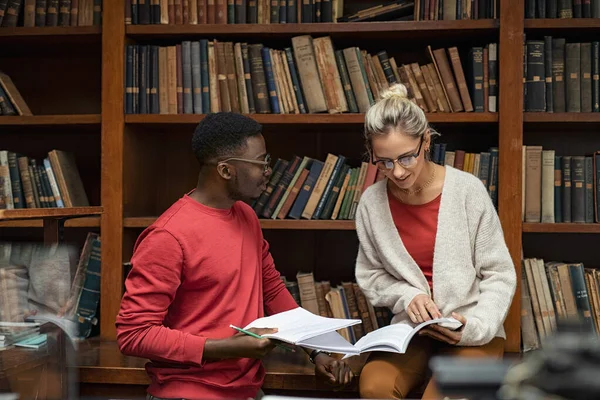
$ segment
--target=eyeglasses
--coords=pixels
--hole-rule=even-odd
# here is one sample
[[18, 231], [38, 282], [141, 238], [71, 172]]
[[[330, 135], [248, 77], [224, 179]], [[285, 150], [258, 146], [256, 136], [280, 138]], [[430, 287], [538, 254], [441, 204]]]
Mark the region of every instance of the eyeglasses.
[[267, 154], [264, 160], [247, 159], [243, 158], [232, 157], [221, 161], [217, 164], [219, 165], [231, 161], [239, 161], [246, 162], [254, 164], [263, 165], [264, 169], [263, 172], [266, 173], [271, 167], [271, 158], [270, 154]]
[[406, 168], [411, 168], [415, 166], [417, 162], [417, 158], [419, 157], [424, 139], [422, 135], [419, 146], [417, 150], [414, 154], [405, 155], [401, 156], [394, 160], [385, 159], [377, 160], [373, 160], [375, 154], [372, 154], [372, 164], [376, 165], [379, 170], [386, 171], [391, 171], [394, 167], [394, 163], [397, 162], [401, 167]]

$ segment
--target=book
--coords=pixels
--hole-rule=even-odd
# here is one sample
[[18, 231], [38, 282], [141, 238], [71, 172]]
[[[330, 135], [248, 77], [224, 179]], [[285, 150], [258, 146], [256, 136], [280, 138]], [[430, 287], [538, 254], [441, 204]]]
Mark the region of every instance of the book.
[[456, 330], [462, 326], [461, 322], [453, 318], [436, 318], [414, 326], [410, 324], [398, 323], [382, 327], [367, 334], [357, 341], [354, 345], [350, 345], [347, 349], [339, 349], [341, 353], [346, 353], [345, 358], [371, 351], [380, 351], [398, 353], [405, 353], [409, 345], [412, 338], [422, 329], [429, 325], [438, 324], [452, 330]]
[[[307, 348], [334, 352], [327, 345], [327, 336], [321, 337], [329, 333], [335, 333], [336, 330], [346, 328], [353, 325], [362, 323], [361, 319], [348, 319], [323, 317], [312, 313], [301, 307], [299, 307], [288, 311], [257, 319], [252, 322], [242, 329], [247, 330], [254, 328], [275, 328], [279, 331], [275, 333], [262, 335], [262, 337], [278, 340], [287, 343]], [[345, 340], [344, 340], [349, 346], [353, 346]]]

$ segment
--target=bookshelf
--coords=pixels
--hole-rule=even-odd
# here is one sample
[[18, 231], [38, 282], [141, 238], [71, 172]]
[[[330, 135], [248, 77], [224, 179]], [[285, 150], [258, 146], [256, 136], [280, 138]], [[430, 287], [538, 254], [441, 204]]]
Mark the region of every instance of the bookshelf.
[[[129, 260], [137, 235], [176, 199], [195, 186], [197, 168], [189, 148], [194, 126], [202, 119], [203, 115], [124, 115], [125, 60], [124, 48], [128, 44], [178, 43], [182, 40], [219, 39], [271, 44], [278, 49], [289, 46], [291, 37], [303, 34], [318, 36], [330, 35], [335, 46], [357, 45], [372, 52], [383, 49], [407, 60], [423, 60], [427, 44], [435, 48], [497, 42], [499, 51], [499, 101], [497, 113], [429, 113], [429, 121], [443, 134], [442, 141], [473, 151], [480, 151], [492, 145], [499, 147], [498, 201], [500, 218], [511, 255], [519, 277], [523, 236], [559, 229], [573, 233], [582, 227], [552, 228], [539, 224], [523, 224], [521, 217], [521, 156], [524, 129], [532, 125], [553, 125], [558, 122], [595, 123], [599, 118], [595, 115], [579, 115], [523, 113], [522, 72], [522, 34], [526, 29], [571, 29], [562, 21], [524, 21], [523, 16], [524, 2], [520, 0], [500, 1], [498, 20], [479, 20], [317, 24], [232, 25], [126, 25], [123, 2], [119, 0], [103, 0], [102, 27], [0, 28], [0, 44], [10, 43], [0, 63], [0, 69], [13, 76], [35, 117], [0, 117], [2, 143], [36, 155], [55, 147], [72, 150], [84, 160], [82, 175], [91, 204], [102, 208], [102, 213], [66, 221], [65, 231], [99, 230], [102, 235], [102, 258], [100, 339], [107, 342], [116, 339], [114, 316], [118, 313], [122, 289], [122, 263]], [[314, 268], [317, 279], [352, 280], [357, 241], [353, 221], [260, 220], [277, 264], [290, 277], [303, 268]], [[362, 114], [318, 114], [296, 115], [252, 114], [263, 126], [268, 149], [274, 156], [289, 159], [295, 154], [323, 159], [328, 152], [346, 155], [357, 161], [363, 154]], [[520, 345], [520, 292], [519, 288], [505, 324], [508, 337], [505, 349], [509, 352], [518, 352]], [[0, 221], [0, 233], [21, 236], [23, 230], [34, 237], [42, 225], [39, 218], [19, 221]], [[599, 27], [595, 21], [570, 21], [576, 29], [593, 30]], [[21, 68], [22, 65], [44, 65], [37, 68]], [[23, 145], [24, 133], [32, 145]]]

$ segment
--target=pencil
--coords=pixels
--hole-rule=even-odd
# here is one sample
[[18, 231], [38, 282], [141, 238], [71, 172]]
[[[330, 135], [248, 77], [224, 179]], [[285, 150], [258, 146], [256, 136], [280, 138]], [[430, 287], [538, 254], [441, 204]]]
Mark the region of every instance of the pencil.
[[[233, 325], [230, 325], [231, 328], [250, 336], [258, 339], [262, 339], [263, 337], [247, 330], [237, 327]], [[288, 351], [295, 352], [295, 350], [288, 347], [280, 344], [276, 344], [276, 346]]]

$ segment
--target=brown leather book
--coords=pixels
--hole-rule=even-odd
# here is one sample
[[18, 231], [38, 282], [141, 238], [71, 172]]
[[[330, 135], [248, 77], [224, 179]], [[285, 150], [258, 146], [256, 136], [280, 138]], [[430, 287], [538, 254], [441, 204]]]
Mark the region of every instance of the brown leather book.
[[448, 49], [448, 52], [453, 69], [461, 99], [464, 107], [465, 111], [469, 112], [473, 112], [473, 107], [468, 88], [465, 77], [457, 47], [452, 47]]
[[428, 50], [433, 63], [435, 67], [443, 89], [451, 108], [451, 112], [459, 112], [464, 110], [457, 87], [456, 82], [452, 73], [448, 59], [446, 55], [445, 49], [442, 48], [432, 51], [430, 46], [428, 46]]

